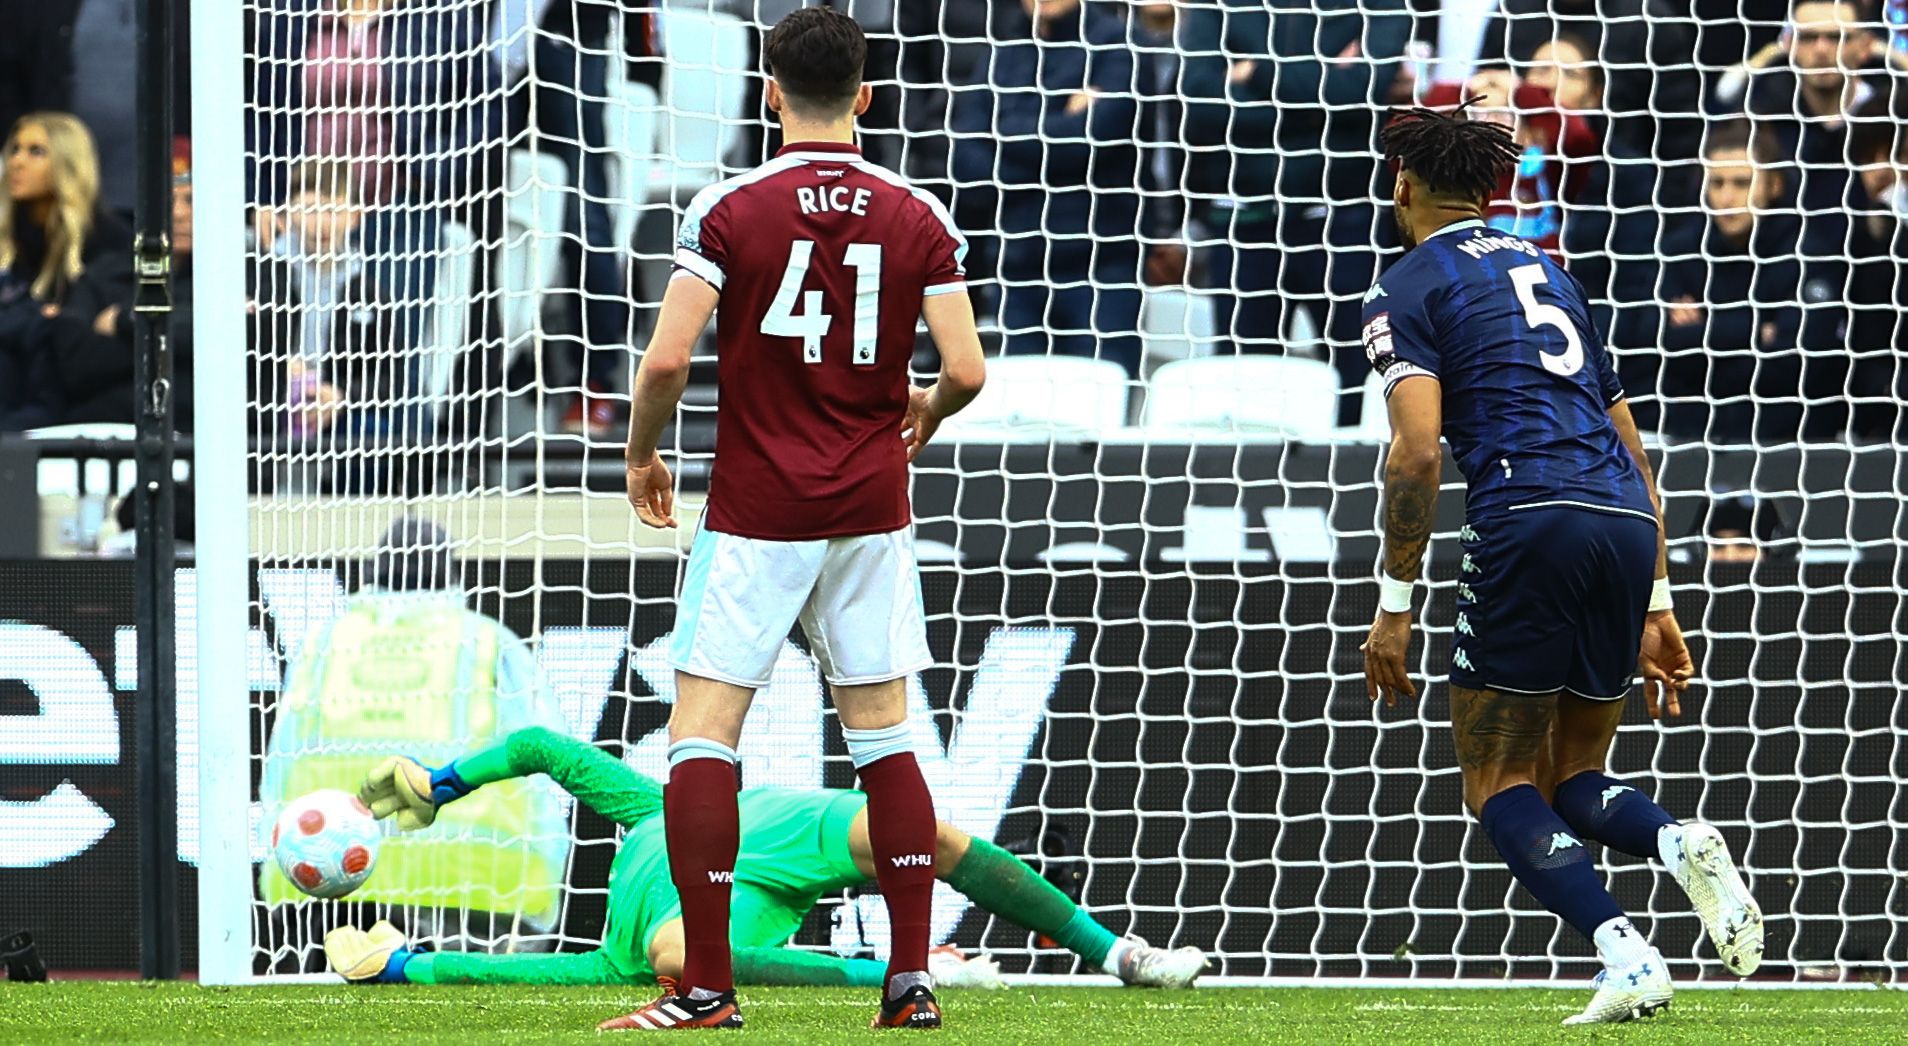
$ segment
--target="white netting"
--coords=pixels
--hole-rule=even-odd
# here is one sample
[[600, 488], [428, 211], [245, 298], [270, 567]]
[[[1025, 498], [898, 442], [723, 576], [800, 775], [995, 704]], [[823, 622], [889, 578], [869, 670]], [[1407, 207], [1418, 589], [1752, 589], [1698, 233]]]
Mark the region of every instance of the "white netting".
[[[1682, 720], [1653, 727], [1636, 712], [1618, 737], [1613, 771], [1724, 831], [1770, 916], [1770, 975], [1903, 968], [1901, 470], [1898, 303], [1908, 169], [1893, 132], [1903, 53], [1878, 25], [1783, 24], [1784, 4], [1455, 2], [1415, 20], [1403, 0], [1298, 3], [1046, 1], [1037, 43], [1019, 0], [855, 0], [871, 38], [866, 153], [945, 198], [974, 243], [969, 273], [994, 364], [987, 392], [917, 467], [916, 506], [935, 656], [914, 693], [946, 756], [927, 763], [945, 818], [1030, 854], [1113, 929], [1211, 950], [1226, 975], [1577, 975], [1590, 953], [1513, 884], [1461, 807], [1442, 680], [1462, 491], [1449, 470], [1416, 664], [1429, 698], [1395, 714], [1366, 705], [1359, 650], [1374, 604], [1376, 474], [1386, 427], [1357, 343], [1359, 301], [1396, 242], [1374, 141], [1382, 106], [1485, 94], [1480, 117], [1512, 119], [1528, 155], [1495, 221], [1553, 246], [1588, 288], [1661, 463], [1679, 606], [1703, 681]], [[481, 693], [501, 722], [551, 721], [657, 775], [672, 681], [663, 657], [681, 561], [713, 459], [713, 343], [668, 436], [689, 517], [680, 536], [640, 531], [623, 501], [620, 445], [630, 366], [662, 294], [674, 225], [695, 189], [755, 164], [780, 141], [760, 109], [759, 36], [793, 1], [248, 0], [247, 172], [258, 217], [252, 250], [254, 618], [286, 668], [255, 680], [255, 757], [266, 800], [389, 751], [443, 756], [486, 730], [465, 706]], [[484, 946], [586, 948], [600, 935], [610, 829], [529, 791], [452, 830], [377, 898], [419, 934]], [[853, 778], [810, 659], [792, 643], [744, 738], [746, 783], [847, 787]], [[457, 567], [444, 606], [352, 596], [373, 573], [433, 559], [379, 556], [386, 528], [403, 513], [436, 521]], [[1716, 967], [1676, 887], [1658, 869], [1617, 856], [1612, 889], [1686, 976]], [[295, 907], [263, 886], [254, 920], [258, 972], [312, 969], [322, 929], [367, 909]], [[1073, 970], [1072, 961], [944, 893], [939, 929], [1039, 973]], [[863, 899], [816, 917], [797, 942], [853, 950], [879, 937], [880, 905]], [[286, 728], [301, 692], [319, 709], [302, 739]], [[1730, 116], [1755, 114], [1759, 137], [1731, 145]], [[523, 829], [522, 842], [485, 843], [500, 825]]]

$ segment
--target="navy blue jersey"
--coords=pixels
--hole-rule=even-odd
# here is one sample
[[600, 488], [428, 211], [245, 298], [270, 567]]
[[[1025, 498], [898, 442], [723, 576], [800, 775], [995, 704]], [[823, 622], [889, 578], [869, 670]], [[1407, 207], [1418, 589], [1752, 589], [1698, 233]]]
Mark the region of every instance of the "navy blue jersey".
[[1584, 291], [1578, 282], [1536, 245], [1473, 220], [1447, 226], [1407, 253], [1384, 274], [1365, 300], [1363, 338], [1368, 360], [1385, 381], [1386, 396], [1399, 381], [1417, 374], [1438, 378], [1442, 386], [1443, 433], [1467, 482], [1467, 517], [1475, 520], [1518, 509], [1572, 506], [1656, 518], [1642, 476], [1607, 413], [1624, 395], [1611, 361], [1590, 320]]

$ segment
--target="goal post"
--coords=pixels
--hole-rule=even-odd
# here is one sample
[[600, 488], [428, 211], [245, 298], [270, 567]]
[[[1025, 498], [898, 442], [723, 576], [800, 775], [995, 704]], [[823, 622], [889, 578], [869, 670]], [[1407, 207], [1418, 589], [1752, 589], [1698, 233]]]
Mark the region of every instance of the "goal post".
[[[250, 615], [251, 525], [248, 496], [248, 414], [252, 409], [244, 347], [247, 341], [245, 167], [245, 36], [241, 6], [217, 0], [190, 0], [193, 171], [195, 243], [194, 340], [199, 346], [226, 346], [226, 351], [201, 353], [193, 370], [196, 411], [193, 467], [196, 526], [196, 646], [177, 653], [196, 662], [197, 698], [181, 689], [181, 734], [197, 733], [197, 809], [180, 814], [195, 817], [198, 871], [197, 970], [201, 984], [240, 984], [254, 978], [252, 848], [248, 829], [253, 791], [252, 697], [245, 673], [208, 668], [245, 664]], [[194, 764], [181, 757], [181, 774]]]
[[[601, 941], [614, 826], [533, 788], [398, 850], [357, 899], [298, 901], [260, 858], [286, 780], [348, 788], [376, 755], [450, 753], [515, 721], [552, 725], [660, 778], [674, 684], [666, 653], [686, 554], [713, 467], [713, 338], [664, 444], [680, 480], [681, 533], [642, 530], [622, 495], [620, 420], [591, 434], [592, 409], [627, 405], [627, 373], [667, 282], [674, 231], [698, 188], [751, 168], [774, 137], [752, 93], [754, 38], [787, 2], [549, 0], [588, 15], [646, 16], [661, 61], [594, 65], [622, 46], [567, 48], [539, 26], [540, 0], [433, 0], [392, 3], [380, 103], [296, 95], [264, 106], [257, 77], [298, 84], [324, 56], [316, 5], [292, 0], [192, 0], [197, 573], [191, 585], [195, 694], [180, 686], [181, 774], [197, 766], [181, 850], [197, 866], [199, 978], [209, 984], [279, 983], [321, 972], [324, 930], [389, 916], [440, 948], [582, 951]], [[915, 464], [913, 501], [934, 664], [909, 686], [921, 760], [943, 820], [1023, 854], [1113, 931], [1210, 952], [1215, 983], [1574, 984], [1594, 970], [1592, 952], [1520, 891], [1465, 813], [1445, 721], [1464, 491], [1448, 464], [1410, 667], [1423, 700], [1393, 712], [1366, 701], [1359, 648], [1373, 616], [1385, 418], [1370, 385], [1333, 367], [1361, 349], [1325, 307], [1363, 294], [1293, 275], [1301, 259], [1395, 258], [1379, 195], [1343, 200], [1357, 242], [1310, 196], [1231, 199], [1168, 187], [1175, 174], [1067, 109], [1122, 106], [1129, 140], [1182, 145], [1188, 169], [1219, 160], [1169, 107], [1197, 84], [1196, 61], [1240, 62], [1221, 81], [1273, 88], [1239, 45], [1098, 39], [1096, 54], [1130, 51], [1125, 83], [1016, 84], [1019, 1], [949, 0], [930, 26], [900, 1], [847, 5], [875, 26], [870, 151], [945, 198], [974, 242], [972, 282], [990, 352], [989, 389]], [[1681, 722], [1625, 713], [1611, 771], [1724, 832], [1770, 917], [1765, 981], [1789, 986], [1899, 984], [1908, 965], [1902, 813], [1904, 455], [1899, 439], [1806, 434], [1766, 444], [1722, 430], [1649, 438], [1668, 514], [1674, 593], [1701, 680]], [[855, 778], [813, 659], [792, 636], [740, 745], [745, 785], [851, 788]], [[460, 661], [416, 624], [354, 633], [358, 652], [383, 644], [379, 672], [328, 689], [299, 674], [339, 647], [338, 626], [391, 569], [433, 570], [449, 556], [452, 602], [501, 628]], [[1603, 863], [1614, 896], [1648, 928], [1682, 984], [1730, 985], [1669, 875], [1656, 865], [1616, 856]], [[337, 722], [297, 738], [285, 727], [297, 702], [422, 692], [437, 669], [462, 673], [441, 731], [415, 738]], [[1013, 977], [1080, 984], [1095, 971], [940, 887], [936, 938], [997, 956]], [[1650, 258], [1720, 273], [1731, 259], [1628, 238], [1639, 213], [1702, 221], [1697, 198], [1655, 190], [1599, 206], [1608, 231], [1565, 252], [1580, 271]], [[824, 902], [793, 943], [846, 956], [882, 955], [886, 915], [878, 897], [857, 891]], [[1653, 309], [1647, 338], [1617, 345], [1623, 363], [1650, 359], [1684, 302], [1608, 278], [1590, 286], [1598, 310]], [[389, 139], [348, 185], [305, 181], [283, 132], [339, 144]], [[1275, 299], [1283, 353], [1220, 358], [1255, 308]], [[1371, 34], [1281, 64], [1312, 68], [1321, 84], [1368, 57]], [[1724, 399], [1755, 420], [1826, 408], [1763, 386]], [[1675, 159], [1600, 154], [1609, 171], [1683, 179], [1700, 165], [1680, 146]], [[1033, 123], [976, 115], [976, 99], [1044, 97], [1059, 110]], [[1608, 61], [1705, 75], [1704, 60], [1650, 49]], [[1103, 358], [995, 353], [1035, 332]], [[1650, 380], [1633, 401], [1700, 409], [1704, 395]], [[1344, 154], [1318, 140], [1232, 151], [1326, 161]], [[1086, 197], [1125, 228], [1070, 224], [1064, 208]], [[1792, 287], [1758, 309], [1820, 312], [1815, 293]], [[1154, 268], [1148, 247], [1190, 243], [1191, 269]], [[253, 289], [333, 279], [319, 294], [256, 301]], [[407, 515], [437, 528], [391, 549], [386, 531]], [[1275, 286], [1254, 286], [1251, 268], [1276, 251], [1288, 270]], [[1117, 164], [1131, 185], [1082, 185], [1074, 173]], [[1854, 262], [1811, 241], [1781, 260]], [[1320, 97], [1276, 106], [1335, 115], [1356, 108]], [[1224, 119], [1251, 122], [1276, 102], [1241, 99]], [[1039, 265], [1006, 254], [1038, 239], [1052, 248]], [[965, 149], [983, 139], [1002, 148], [976, 167]], [[1339, 397], [1364, 393], [1363, 415], [1339, 417]], [[1132, 342], [1140, 363], [1123, 371], [1111, 346]], [[1622, 111], [1675, 120], [1680, 135], [1697, 112]], [[263, 192], [269, 236], [245, 224]], [[1701, 359], [1711, 349], [1682, 343], [1665, 360]], [[1138, 5], [1087, 0], [1094, 18]], [[1878, 399], [1851, 371], [1845, 397]], [[1009, 146], [1053, 160], [1018, 168]]]

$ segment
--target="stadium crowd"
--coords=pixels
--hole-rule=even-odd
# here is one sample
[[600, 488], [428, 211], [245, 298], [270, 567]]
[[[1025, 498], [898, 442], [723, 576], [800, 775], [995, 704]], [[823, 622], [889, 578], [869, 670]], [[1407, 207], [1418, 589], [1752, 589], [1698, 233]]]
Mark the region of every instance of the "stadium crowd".
[[[1908, 5], [1896, 0], [973, 0], [838, 0], [870, 30], [877, 102], [863, 123], [867, 153], [944, 196], [974, 245], [968, 264], [981, 316], [997, 319], [1000, 352], [1096, 356], [1145, 379], [1149, 298], [1176, 289], [1213, 308], [1212, 333], [1192, 332], [1193, 352], [1322, 355], [1341, 375], [1340, 423], [1357, 420], [1366, 377], [1357, 305], [1396, 246], [1374, 137], [1388, 107], [1471, 103], [1472, 118], [1506, 122], [1525, 152], [1488, 220], [1557, 252], [1589, 290], [1642, 423], [1670, 438], [1730, 443], [1892, 439], [1903, 421], [1908, 199]], [[272, 0], [249, 12], [248, 202], [257, 257], [251, 293], [259, 435], [277, 439], [414, 434], [459, 423], [457, 408], [567, 372], [552, 424], [614, 440], [628, 358], [661, 291], [658, 272], [631, 259], [668, 254], [654, 239], [686, 197], [651, 193], [642, 222], [618, 222], [616, 123], [628, 83], [657, 91], [670, 75], [670, 10], [734, 19], [759, 55], [760, 32], [801, 0], [529, 0], [449, 4], [396, 0]], [[8, 198], [0, 224], [0, 432], [77, 421], [130, 420], [131, 0], [1, 2], [0, 112]], [[562, 275], [542, 298], [533, 352], [506, 344], [508, 202], [522, 193], [509, 156], [531, 145], [559, 166], [561, 202], [533, 232], [561, 242]], [[456, 370], [427, 396], [420, 348], [443, 319], [444, 238], [452, 225], [471, 230], [474, 248]], [[176, 165], [180, 367], [190, 367], [190, 150], [182, 142]], [[721, 170], [744, 170], [780, 144], [773, 126], [747, 118]], [[744, 115], [759, 112], [760, 77], [747, 76]]]

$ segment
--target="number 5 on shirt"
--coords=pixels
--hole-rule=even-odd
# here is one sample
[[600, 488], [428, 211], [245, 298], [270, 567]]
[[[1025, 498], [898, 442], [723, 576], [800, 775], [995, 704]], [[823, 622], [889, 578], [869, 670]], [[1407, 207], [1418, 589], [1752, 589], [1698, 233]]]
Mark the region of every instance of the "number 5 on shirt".
[[[759, 331], [764, 335], [803, 339], [803, 362], [818, 365], [822, 360], [822, 340], [831, 328], [833, 317], [824, 310], [823, 291], [802, 289], [813, 258], [815, 241], [797, 240], [792, 243], [790, 257], [777, 292], [761, 322]], [[857, 271], [854, 291], [852, 363], [863, 366], [874, 365], [879, 322], [879, 298], [882, 250], [880, 244], [852, 243], [845, 250], [842, 264]], [[794, 311], [799, 297], [803, 311], [799, 316]]]
[[1527, 264], [1508, 269], [1508, 273], [1524, 311], [1525, 318], [1530, 327], [1552, 326], [1560, 331], [1566, 342], [1566, 351], [1560, 355], [1539, 351], [1543, 367], [1556, 375], [1568, 377], [1581, 369], [1584, 361], [1583, 347], [1577, 330], [1568, 313], [1559, 306], [1537, 301], [1535, 287], [1549, 283], [1542, 264]]

